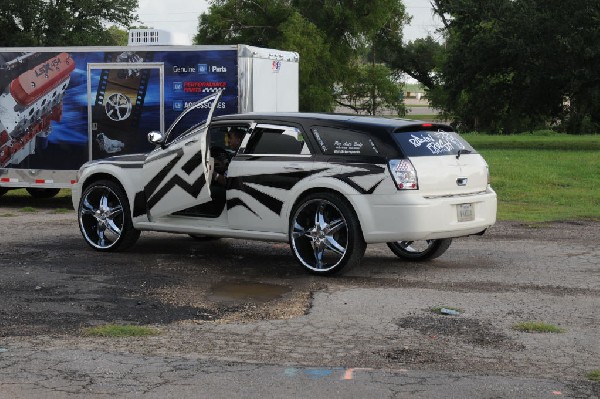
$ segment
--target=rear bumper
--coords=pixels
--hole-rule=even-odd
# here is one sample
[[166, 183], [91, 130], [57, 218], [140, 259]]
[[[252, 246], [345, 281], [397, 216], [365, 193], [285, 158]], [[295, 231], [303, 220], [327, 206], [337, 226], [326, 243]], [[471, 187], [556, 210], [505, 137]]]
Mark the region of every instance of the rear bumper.
[[[490, 186], [485, 192], [471, 195], [434, 198], [425, 198], [417, 192], [400, 192], [396, 195], [389, 195], [353, 196], [355, 210], [364, 209], [364, 213], [357, 212], [360, 220], [365, 241], [369, 243], [451, 238], [481, 233], [496, 222], [497, 202], [497, 195]], [[471, 221], [458, 222], [458, 208], [459, 204], [472, 204], [475, 218]]]

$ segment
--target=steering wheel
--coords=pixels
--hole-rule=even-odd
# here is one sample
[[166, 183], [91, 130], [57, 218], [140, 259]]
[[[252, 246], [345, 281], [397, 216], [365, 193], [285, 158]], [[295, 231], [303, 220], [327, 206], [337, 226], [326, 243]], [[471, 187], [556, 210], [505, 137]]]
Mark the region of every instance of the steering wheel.
[[227, 169], [230, 162], [230, 158], [228, 153], [224, 148], [217, 146], [212, 146], [211, 149], [211, 155], [214, 159], [214, 168], [215, 172], [220, 174], [224, 174]]

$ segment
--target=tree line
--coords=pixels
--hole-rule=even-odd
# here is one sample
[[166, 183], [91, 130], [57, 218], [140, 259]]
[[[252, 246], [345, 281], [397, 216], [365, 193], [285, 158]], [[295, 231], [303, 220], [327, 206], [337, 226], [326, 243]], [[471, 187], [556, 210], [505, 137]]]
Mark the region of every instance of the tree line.
[[436, 84], [431, 90], [431, 101], [468, 129], [510, 133], [550, 127], [573, 133], [600, 133], [600, 2], [596, 0], [487, 0], [483, 2], [471, 0], [432, 0], [435, 11], [443, 20], [445, 42], [434, 68]]
[[[401, 76], [407, 74], [422, 83], [432, 105], [441, 110], [444, 116], [464, 130], [475, 130], [501, 134], [548, 128], [574, 133], [599, 133], [600, 127], [600, 4], [597, 0], [430, 0], [434, 11], [444, 23], [436, 39], [428, 37], [405, 43], [402, 32], [410, 19], [401, 0], [211, 0], [209, 10], [200, 16], [195, 44], [245, 44], [296, 51], [300, 54], [300, 107], [302, 111], [332, 111], [340, 105], [359, 113], [375, 114], [391, 110], [400, 115], [405, 113], [402, 96]], [[123, 45], [125, 30], [137, 22], [137, 0], [3, 0], [0, 4], [0, 46]]]
[[111, 45], [122, 44], [123, 36], [123, 29], [132, 25], [137, 19], [135, 11], [138, 7], [138, 0], [0, 0], [0, 46], [12, 47], [21, 46], [48, 46]]

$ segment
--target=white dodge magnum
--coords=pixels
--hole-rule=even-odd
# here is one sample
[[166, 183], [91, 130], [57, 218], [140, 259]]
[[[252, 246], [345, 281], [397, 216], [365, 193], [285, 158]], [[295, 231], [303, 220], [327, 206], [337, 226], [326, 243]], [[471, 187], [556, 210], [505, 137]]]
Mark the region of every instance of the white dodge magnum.
[[149, 133], [149, 140], [157, 146], [150, 154], [121, 156], [87, 163], [80, 169], [73, 193], [73, 204], [78, 211], [79, 227], [86, 242], [98, 251], [112, 251], [133, 246], [142, 230], [184, 233], [200, 239], [226, 237], [289, 242], [292, 254], [303, 267], [315, 274], [331, 274], [360, 262], [368, 243], [385, 243], [400, 258], [416, 261], [432, 259], [445, 253], [454, 237], [482, 234], [496, 221], [497, 196], [490, 186], [488, 166], [482, 157], [449, 126], [415, 121], [358, 116], [319, 114], [240, 114], [211, 118], [213, 109], [206, 115], [207, 104], [216, 104], [214, 95], [188, 108], [165, 134]]

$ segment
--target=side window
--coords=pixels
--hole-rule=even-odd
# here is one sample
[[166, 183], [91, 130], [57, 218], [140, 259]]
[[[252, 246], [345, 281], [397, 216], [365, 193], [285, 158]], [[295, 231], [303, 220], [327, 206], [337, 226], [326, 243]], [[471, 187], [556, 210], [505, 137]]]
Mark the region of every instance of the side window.
[[246, 154], [276, 154], [293, 155], [310, 154], [301, 131], [295, 127], [291, 127], [271, 125], [258, 125], [254, 130], [253, 134], [249, 141], [245, 151]]
[[240, 125], [238, 126], [215, 126], [210, 128], [210, 142], [211, 150], [214, 148], [225, 150], [231, 158], [239, 150], [245, 136], [249, 129], [247, 125]]
[[379, 151], [372, 139], [366, 134], [360, 132], [328, 127], [313, 127], [312, 132], [324, 155], [351, 155], [374, 156], [380, 155]]

